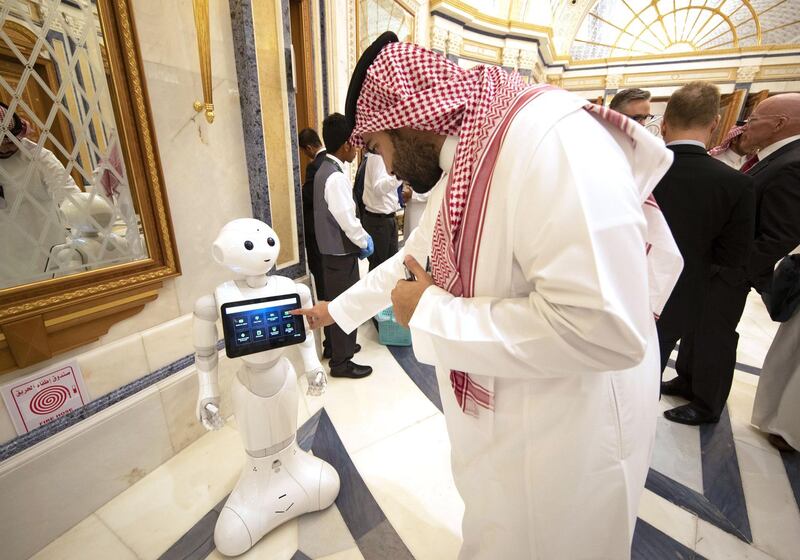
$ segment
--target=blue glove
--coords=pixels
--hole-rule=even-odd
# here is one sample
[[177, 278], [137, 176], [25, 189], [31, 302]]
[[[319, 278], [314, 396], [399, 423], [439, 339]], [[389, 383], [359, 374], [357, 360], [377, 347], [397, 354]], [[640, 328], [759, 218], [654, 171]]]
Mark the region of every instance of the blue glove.
[[374, 243], [372, 237], [368, 235], [367, 242], [367, 247], [360, 250], [358, 258], [362, 260], [368, 257], [373, 254], [374, 250]]

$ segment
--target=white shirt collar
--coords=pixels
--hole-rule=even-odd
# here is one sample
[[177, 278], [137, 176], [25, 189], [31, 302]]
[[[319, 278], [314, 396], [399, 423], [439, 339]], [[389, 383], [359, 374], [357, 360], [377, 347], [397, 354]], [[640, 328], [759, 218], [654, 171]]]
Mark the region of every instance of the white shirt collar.
[[445, 174], [449, 173], [452, 167], [454, 160], [457, 146], [459, 141], [459, 137], [450, 135], [445, 140], [440, 152], [439, 159], [439, 166]]
[[678, 140], [670, 142], [666, 144], [667, 147], [671, 146], [680, 145], [692, 145], [700, 147], [705, 150], [707, 146], [701, 142], [693, 140], [685, 139], [687, 140]]
[[322, 147], [315, 153], [314, 158], [315, 158], [321, 153], [325, 151], [325, 149], [326, 148]]
[[760, 162], [762, 161], [781, 148], [790, 143], [796, 140], [800, 139], [800, 135], [795, 135], [778, 141], [760, 150], [757, 154]]
[[332, 154], [327, 152], [326, 156], [330, 158], [332, 160], [339, 165], [339, 167], [343, 169], [344, 165], [344, 163]]

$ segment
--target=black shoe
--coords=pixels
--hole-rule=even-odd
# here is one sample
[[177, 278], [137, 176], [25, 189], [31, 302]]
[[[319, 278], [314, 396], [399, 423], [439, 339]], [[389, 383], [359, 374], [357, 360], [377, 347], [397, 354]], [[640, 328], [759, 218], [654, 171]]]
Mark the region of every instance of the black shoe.
[[[327, 359], [327, 360], [331, 359], [332, 355], [332, 352], [330, 346], [324, 346], [322, 355], [323, 359]], [[361, 350], [361, 346], [358, 344], [356, 344], [354, 350], [354, 354], [359, 352]]]
[[767, 436], [769, 443], [774, 447], [781, 451], [789, 452], [793, 452], [797, 451], [780, 435], [770, 433]]
[[661, 383], [661, 395], [674, 396], [678, 396], [691, 401], [693, 398], [692, 389], [687, 386], [687, 382], [679, 377], [677, 377], [669, 381]]
[[718, 423], [719, 417], [714, 417], [700, 411], [691, 404], [686, 404], [664, 412], [664, 416], [667, 420], [681, 424], [692, 425], [697, 425], [709, 423]]
[[373, 370], [370, 366], [366, 366], [360, 365], [348, 360], [344, 363], [330, 369], [330, 374], [332, 377], [361, 378], [365, 377], [371, 374]]

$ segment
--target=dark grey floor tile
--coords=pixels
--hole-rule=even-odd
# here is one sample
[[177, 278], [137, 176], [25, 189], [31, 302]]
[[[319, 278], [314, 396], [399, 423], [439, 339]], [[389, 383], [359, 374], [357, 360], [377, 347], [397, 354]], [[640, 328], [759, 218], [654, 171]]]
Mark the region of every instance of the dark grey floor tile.
[[311, 450], [314, 455], [330, 463], [335, 469], [339, 475], [341, 482], [340, 492], [335, 502], [344, 520], [354, 539], [357, 540], [386, 519], [384, 514], [371, 494], [365, 483], [355, 467], [326, 412], [323, 408], [318, 414], [318, 423]]
[[747, 542], [753, 542], [739, 467], [727, 405], [723, 410], [718, 423], [700, 425], [701, 457], [702, 461], [704, 496], [744, 536]]
[[311, 558], [302, 552], [302, 551], [298, 550], [292, 557], [291, 560], [312, 560]]
[[781, 456], [798, 508], [800, 508], [800, 452], [785, 452], [781, 451]]
[[213, 539], [214, 529], [219, 513], [216, 509], [212, 509], [159, 558], [159, 560], [201, 560], [206, 558], [215, 548]]
[[366, 560], [414, 560], [414, 558], [402, 540], [388, 521], [384, 521], [357, 540], [357, 544], [360, 551]]
[[387, 346], [387, 348], [396, 360], [411, 379], [431, 402], [441, 411], [443, 410], [436, 375], [435, 368], [431, 366], [418, 362], [413, 353], [413, 347]]
[[638, 519], [636, 524], [632, 547], [631, 560], [705, 560], [702, 556], [640, 519]]
[[678, 506], [694, 513], [706, 521], [746, 542], [751, 543], [752, 539], [747, 538], [722, 512], [703, 495], [677, 482], [655, 470], [651, 469], [648, 474], [645, 487], [656, 494]]

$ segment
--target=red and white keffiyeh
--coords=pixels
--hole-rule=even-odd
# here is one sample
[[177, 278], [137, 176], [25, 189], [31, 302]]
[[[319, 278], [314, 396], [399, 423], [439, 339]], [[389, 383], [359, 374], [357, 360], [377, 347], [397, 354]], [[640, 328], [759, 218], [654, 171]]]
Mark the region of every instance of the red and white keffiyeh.
[[[30, 125], [28, 123], [25, 119], [17, 115], [20, 125], [17, 131], [13, 131], [14, 116], [11, 116], [6, 126], [9, 133], [13, 134], [16, 138], [21, 139], [25, 137], [28, 131]], [[0, 105], [0, 125], [5, 122], [8, 111], [4, 106]]]
[[745, 126], [743, 125], [741, 126], [735, 126], [731, 128], [724, 139], [720, 145], [714, 147], [708, 152], [710, 156], [715, 156], [720, 154], [724, 152], [729, 149], [731, 144], [733, 140], [739, 136], [744, 132]]
[[[541, 94], [568, 94], [550, 85], [526, 85], [517, 73], [509, 73], [497, 67], [478, 66], [465, 70], [426, 48], [410, 43], [393, 42], [385, 45], [368, 68], [356, 106], [356, 123], [350, 142], [361, 146], [364, 133], [407, 127], [460, 137], [442, 206], [434, 228], [431, 265], [434, 283], [455, 296], [472, 297], [474, 293], [478, 253], [493, 169], [507, 126], [521, 108]], [[666, 293], [651, 294], [651, 304], [656, 315], [661, 311], [679, 273], [679, 267], [671, 283], [660, 279], [674, 268], [674, 253], [680, 263], [680, 256], [658, 206], [650, 194], [658, 179], [636, 177], [648, 225], [648, 263], [663, 254], [671, 257], [650, 267], [651, 293], [654, 285], [669, 285]], [[479, 407], [493, 410], [494, 402], [491, 378], [480, 384], [466, 372], [451, 371], [450, 378], [458, 403], [464, 412], [477, 416]], [[630, 143], [629, 152], [635, 152], [638, 142], [652, 147], [656, 139], [644, 129], [618, 113], [588, 103], [585, 108], [598, 118], [611, 123], [624, 133]], [[634, 161], [640, 167], [656, 163], [653, 158], [641, 157]], [[649, 151], [665, 159], [670, 157], [663, 147]]]

